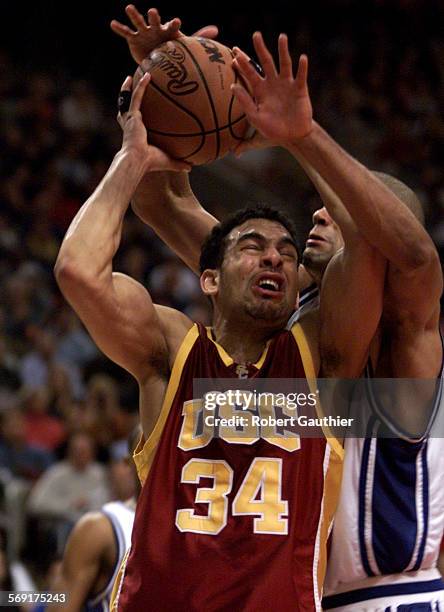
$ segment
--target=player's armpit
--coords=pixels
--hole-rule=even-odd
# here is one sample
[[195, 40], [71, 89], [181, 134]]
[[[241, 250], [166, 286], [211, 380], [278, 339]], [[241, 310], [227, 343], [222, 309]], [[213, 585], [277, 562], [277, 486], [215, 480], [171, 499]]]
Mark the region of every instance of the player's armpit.
[[114, 536], [112, 527], [108, 519], [102, 513], [88, 513], [82, 517], [73, 529], [68, 539], [64, 553], [62, 564], [61, 574], [53, 586], [53, 590], [67, 594], [67, 601], [60, 606], [56, 605], [50, 607], [55, 612], [81, 612], [88, 597], [94, 594], [94, 589], [107, 547], [114, 544]]
[[187, 333], [194, 323], [183, 313], [172, 308], [160, 305], [154, 305], [161, 325], [161, 331], [166, 343], [169, 359], [169, 367], [172, 368], [178, 352]]

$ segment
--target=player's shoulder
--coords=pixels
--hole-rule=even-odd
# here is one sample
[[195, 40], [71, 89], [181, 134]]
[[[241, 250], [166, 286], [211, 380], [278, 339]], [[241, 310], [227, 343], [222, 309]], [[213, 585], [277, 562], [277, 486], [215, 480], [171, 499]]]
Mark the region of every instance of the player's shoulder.
[[104, 512], [97, 511], [95, 512], [88, 512], [80, 518], [74, 527], [70, 535], [71, 543], [77, 543], [94, 548], [106, 545], [113, 537], [113, 528], [111, 522]]
[[161, 305], [156, 305], [155, 308], [160, 321], [163, 334], [167, 341], [169, 348], [174, 347], [178, 347], [194, 324], [192, 320], [185, 314], [173, 308]]
[[167, 328], [171, 327], [175, 327], [179, 330], [182, 329], [186, 332], [193, 324], [193, 321], [185, 314], [177, 309], [158, 304], [155, 304], [156, 311], [159, 318], [162, 324]]
[[73, 576], [82, 571], [86, 568], [96, 564], [113, 552], [115, 541], [113, 528], [108, 518], [102, 512], [88, 512], [79, 519], [73, 528], [66, 543], [63, 560], [63, 564], [66, 572]]

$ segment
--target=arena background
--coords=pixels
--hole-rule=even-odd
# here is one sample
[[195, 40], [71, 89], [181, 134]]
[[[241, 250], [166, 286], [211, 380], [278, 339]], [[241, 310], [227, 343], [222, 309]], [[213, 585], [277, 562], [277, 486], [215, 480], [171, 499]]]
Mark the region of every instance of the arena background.
[[[128, 495], [122, 464], [126, 438], [137, 421], [137, 388], [132, 380], [97, 351], [83, 328], [58, 291], [51, 273], [59, 244], [75, 212], [98, 183], [119, 146], [120, 132], [115, 120], [115, 100], [123, 77], [135, 69], [124, 42], [109, 30], [110, 19], [126, 20], [122, 1], [64, 4], [46, 1], [2, 4], [0, 51], [0, 136], [2, 153], [0, 157], [0, 397], [1, 428], [0, 449], [0, 527], [18, 589], [21, 585], [19, 570], [25, 566], [40, 589], [46, 586], [70, 527], [79, 515], [109, 498]], [[416, 190], [424, 204], [428, 228], [442, 256], [444, 249], [444, 104], [444, 3], [440, 0], [315, 0], [305, 3], [275, 1], [264, 8], [253, 3], [208, 2], [203, 10], [192, 3], [157, 3], [164, 20], [180, 15], [185, 34], [211, 22], [220, 26], [219, 40], [230, 46], [236, 44], [252, 54], [251, 33], [259, 28], [273, 47], [280, 30], [288, 33], [294, 58], [306, 51], [310, 61], [309, 83], [316, 119], [350, 152], [372, 168], [392, 173]], [[276, 149], [247, 154], [238, 160], [231, 157], [192, 171], [191, 180], [198, 199], [218, 217], [248, 202], [261, 200], [284, 207], [295, 217], [302, 242], [319, 199], [292, 158], [281, 150]], [[192, 317], [208, 322], [209, 312], [193, 275], [129, 212], [115, 266], [149, 286], [155, 301], [185, 310]], [[37, 482], [64, 459], [68, 448], [85, 462], [83, 495], [71, 499], [47, 482], [44, 495], [32, 497]], [[135, 4], [143, 13], [151, 5]]]

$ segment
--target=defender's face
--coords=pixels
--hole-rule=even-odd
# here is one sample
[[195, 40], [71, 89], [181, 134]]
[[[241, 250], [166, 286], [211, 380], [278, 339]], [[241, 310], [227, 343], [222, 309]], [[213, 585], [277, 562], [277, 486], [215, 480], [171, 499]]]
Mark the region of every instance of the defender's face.
[[290, 234], [280, 223], [264, 219], [252, 219], [233, 229], [227, 238], [227, 245], [220, 273], [220, 284], [217, 298], [220, 308], [228, 312], [233, 308], [240, 308], [253, 318], [276, 322], [286, 322], [293, 309], [298, 290], [297, 270], [298, 266], [296, 246]]
[[313, 215], [313, 227], [309, 234], [303, 254], [303, 263], [308, 270], [312, 269], [323, 272], [330, 260], [337, 251], [344, 246], [344, 243], [341, 232], [338, 226], [329, 215], [325, 207], [317, 210]]

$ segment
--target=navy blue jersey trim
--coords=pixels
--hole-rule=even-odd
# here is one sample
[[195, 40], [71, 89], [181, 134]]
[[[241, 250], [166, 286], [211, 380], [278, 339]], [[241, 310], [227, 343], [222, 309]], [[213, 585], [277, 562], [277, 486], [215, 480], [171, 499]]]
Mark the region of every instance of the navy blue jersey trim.
[[319, 289], [316, 283], [312, 283], [311, 285], [301, 291], [299, 295], [299, 307], [303, 306], [304, 305], [313, 298], [317, 296], [319, 293]]
[[412, 569], [415, 571], [419, 569], [423, 559], [428, 532], [429, 520], [429, 480], [427, 458], [427, 441], [421, 451], [422, 455], [421, 457], [422, 475], [423, 479], [422, 484], [422, 488], [423, 522], [423, 532], [419, 549], [417, 561]]
[[376, 417], [371, 417], [367, 427], [366, 436], [363, 447], [359, 483], [359, 508], [358, 525], [360, 552], [363, 567], [368, 576], [373, 576], [375, 575], [370, 566], [368, 558], [365, 540], [366, 497], [366, 487], [368, 476], [368, 471], [369, 457], [372, 440], [373, 428], [376, 421]]
[[403, 583], [364, 588], [324, 597], [322, 601], [322, 607], [325, 610], [341, 606], [349, 605], [372, 599], [395, 596], [417, 594], [444, 590], [444, 582], [442, 578], [432, 580]]

